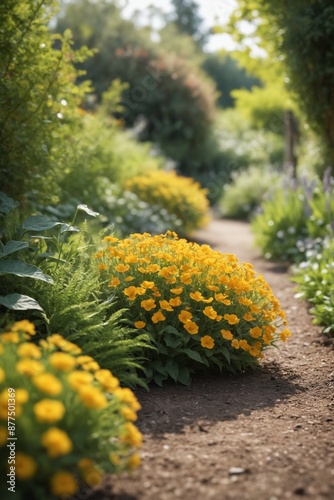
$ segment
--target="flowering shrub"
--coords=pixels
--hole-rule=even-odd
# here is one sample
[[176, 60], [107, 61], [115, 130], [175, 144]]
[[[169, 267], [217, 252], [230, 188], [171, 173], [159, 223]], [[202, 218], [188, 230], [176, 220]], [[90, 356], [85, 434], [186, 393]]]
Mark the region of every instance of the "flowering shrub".
[[239, 262], [234, 255], [215, 252], [209, 246], [190, 243], [183, 239], [179, 239], [175, 233], [168, 232], [164, 235], [134, 234], [123, 240], [112, 237], [106, 237], [107, 248], [96, 253], [103, 279], [108, 279], [108, 287], [115, 291], [117, 307], [128, 308], [128, 317], [137, 329], [146, 331], [156, 350], [147, 352], [146, 377], [160, 384], [169, 377], [187, 385], [192, 372], [205, 367], [240, 371], [247, 367], [255, 367], [262, 356], [262, 351], [280, 339], [284, 341], [291, 334], [286, 328], [279, 333], [280, 326], [286, 324], [285, 314], [263, 277], [255, 273], [251, 264]]
[[153, 171], [144, 175], [140, 175], [128, 180], [125, 184], [126, 189], [137, 194], [139, 198], [147, 202], [152, 205], [156, 205], [166, 209], [170, 214], [174, 214], [182, 221], [183, 226], [179, 231], [186, 234], [197, 228], [201, 227], [207, 222], [208, 202], [205, 189], [201, 188], [200, 184], [191, 178], [176, 175], [175, 172]]
[[283, 186], [277, 188], [269, 199], [262, 204], [261, 213], [256, 216], [252, 222], [257, 244], [262, 250], [265, 257], [275, 260], [284, 260], [292, 262], [299, 262], [303, 260], [310, 239], [323, 238], [331, 232], [331, 227], [334, 222], [334, 200], [333, 196], [334, 180], [326, 171], [323, 184], [318, 180], [311, 181], [306, 179], [290, 180], [285, 179]]
[[[141, 445], [141, 434], [134, 425], [140, 405], [130, 389], [119, 387], [119, 381], [107, 370], [102, 370], [92, 357], [81, 355], [81, 349], [57, 334], [52, 335], [36, 344], [30, 340], [35, 333], [35, 326], [25, 319], [8, 326], [0, 335], [0, 357], [1, 361], [0, 376], [0, 468], [2, 477], [15, 477], [15, 488], [16, 498], [52, 499], [76, 493], [80, 485], [92, 486], [99, 482], [104, 472], [116, 473], [125, 470], [129, 470], [139, 464], [139, 457], [133, 450]], [[7, 489], [10, 485], [2, 482], [0, 489], [4, 499], [8, 497]]]
[[334, 292], [333, 288], [334, 278], [334, 265], [333, 261], [334, 241], [333, 236], [322, 240], [313, 242], [313, 247], [306, 250], [306, 260], [302, 262], [294, 268], [294, 274], [293, 281], [297, 282], [300, 292], [297, 296], [307, 299], [313, 306], [310, 311], [315, 317], [315, 323], [326, 327], [324, 331], [333, 335], [334, 333]]

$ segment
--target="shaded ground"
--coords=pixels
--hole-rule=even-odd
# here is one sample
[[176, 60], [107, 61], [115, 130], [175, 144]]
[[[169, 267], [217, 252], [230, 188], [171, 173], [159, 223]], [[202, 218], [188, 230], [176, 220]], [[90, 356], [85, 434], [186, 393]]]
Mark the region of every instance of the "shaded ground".
[[142, 454], [143, 464], [131, 477], [106, 479], [104, 485], [89, 499], [100, 500], [118, 499], [123, 500], [172, 500], [180, 498], [184, 500], [212, 499], [223, 500], [272, 500], [306, 498], [314, 500], [334, 499], [334, 358], [332, 345], [326, 345], [318, 327], [313, 326], [305, 304], [294, 298], [294, 285], [289, 281], [285, 267], [263, 261], [252, 247], [252, 238], [248, 224], [229, 221], [213, 221], [208, 228], [197, 233], [197, 238], [223, 252], [235, 253], [241, 261], [251, 261], [258, 272], [262, 273], [286, 311], [293, 336], [281, 349], [269, 351], [258, 372], [234, 376], [197, 377], [189, 388], [171, 384], [163, 388], [152, 387], [149, 393], [138, 389], [137, 395], [143, 407], [138, 424], [144, 435]]

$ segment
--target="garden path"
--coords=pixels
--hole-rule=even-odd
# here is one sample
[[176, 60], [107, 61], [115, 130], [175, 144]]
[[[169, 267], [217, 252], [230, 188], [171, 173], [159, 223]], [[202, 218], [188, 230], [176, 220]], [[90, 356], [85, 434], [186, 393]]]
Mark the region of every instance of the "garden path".
[[273, 349], [268, 352], [258, 372], [239, 375], [196, 377], [190, 388], [168, 384], [165, 388], [152, 387], [149, 393], [142, 390], [135, 391], [143, 407], [138, 424], [144, 435], [141, 466], [131, 477], [107, 478], [104, 483], [90, 498], [96, 500], [118, 499], [159, 500], [174, 500], [180, 498], [184, 500], [278, 500], [306, 498], [312, 500], [334, 499], [334, 397], [333, 344], [321, 336], [320, 329], [312, 324], [306, 304], [296, 300], [294, 287], [284, 266], [264, 261], [254, 247], [249, 225], [241, 222], [213, 220], [209, 226], [196, 234], [196, 241], [209, 243], [216, 250], [236, 254], [240, 260], [251, 262], [271, 286], [286, 312], [293, 337], [278, 350]]

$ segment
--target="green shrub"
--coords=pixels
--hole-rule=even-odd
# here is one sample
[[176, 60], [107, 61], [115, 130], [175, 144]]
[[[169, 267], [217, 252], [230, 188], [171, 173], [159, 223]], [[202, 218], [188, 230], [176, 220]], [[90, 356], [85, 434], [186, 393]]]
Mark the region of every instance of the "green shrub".
[[334, 268], [333, 261], [334, 243], [333, 234], [330, 237], [313, 241], [308, 247], [306, 251], [306, 260], [294, 267], [294, 273], [293, 280], [297, 283], [300, 291], [299, 298], [307, 299], [312, 305], [310, 311], [315, 318], [315, 323], [326, 327], [324, 331], [334, 336], [334, 292], [333, 288], [334, 278]]
[[223, 194], [220, 204], [221, 213], [223, 217], [242, 219], [249, 219], [252, 215], [257, 207], [263, 202], [267, 193], [271, 190], [273, 185], [275, 186], [279, 180], [279, 175], [272, 170], [266, 170], [256, 167], [251, 167], [232, 176], [232, 183], [226, 185]]
[[103, 282], [114, 291], [117, 308], [127, 308], [126, 316], [138, 330], [147, 332], [154, 350], [147, 352], [146, 378], [160, 384], [170, 377], [176, 382], [189, 383], [191, 373], [205, 369], [241, 371], [248, 367], [256, 367], [263, 351], [280, 339], [285, 340], [291, 333], [286, 329], [279, 333], [280, 326], [286, 324], [285, 316], [271, 290], [262, 277], [256, 274], [251, 265], [246, 263], [240, 264], [235, 256], [216, 252], [206, 245], [200, 246], [178, 238], [173, 232], [165, 235], [155, 236], [135, 234], [124, 240], [106, 236], [107, 249], [98, 252], [96, 256]]
[[334, 217], [333, 180], [327, 171], [323, 184], [318, 180], [311, 180], [301, 179], [297, 181], [286, 179], [283, 186], [277, 188], [268, 199], [263, 202], [260, 213], [252, 220], [252, 226], [257, 244], [261, 249], [265, 257], [274, 260], [282, 260], [294, 262], [300, 262], [304, 257], [308, 240], [325, 237], [330, 232]]
[[173, 171], [169, 172], [162, 171], [158, 172], [152, 171], [145, 175], [138, 176], [128, 180], [125, 184], [126, 189], [136, 193], [138, 197], [152, 205], [157, 205], [174, 215], [182, 221], [182, 227], [179, 228], [179, 233], [186, 234], [204, 225], [208, 220], [208, 200], [206, 196], [207, 192], [196, 182], [191, 178], [176, 175]]
[[[82, 486], [89, 487], [99, 483], [104, 473], [117, 473], [131, 469], [139, 463], [139, 456], [133, 453], [141, 444], [141, 435], [133, 423], [140, 406], [133, 393], [128, 389], [120, 389], [118, 379], [107, 370], [101, 370], [96, 361], [88, 356], [84, 356], [79, 348], [59, 335], [52, 335], [36, 344], [30, 341], [36, 329], [29, 321], [24, 320], [8, 325], [0, 335], [0, 468], [2, 476], [11, 479], [7, 474], [12, 471], [15, 496], [21, 500], [29, 497], [38, 500], [62, 498], [66, 495], [72, 496]], [[9, 483], [2, 480], [0, 490], [4, 498], [8, 498]]]

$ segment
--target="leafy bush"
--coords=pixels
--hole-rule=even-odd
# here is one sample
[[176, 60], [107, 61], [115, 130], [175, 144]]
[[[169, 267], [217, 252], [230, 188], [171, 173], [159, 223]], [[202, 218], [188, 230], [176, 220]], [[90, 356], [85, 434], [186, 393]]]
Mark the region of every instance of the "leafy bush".
[[220, 204], [221, 212], [224, 217], [240, 219], [248, 219], [254, 212], [257, 207], [263, 202], [267, 192], [278, 182], [279, 178], [278, 174], [271, 170], [254, 167], [251, 167], [233, 175], [232, 176], [233, 182], [226, 185], [223, 194]]
[[[147, 343], [146, 335], [138, 335], [122, 321], [122, 310], [110, 315], [110, 296], [107, 301], [102, 299], [99, 273], [91, 256], [93, 244], [86, 241], [84, 233], [77, 233], [78, 228], [44, 216], [30, 216], [21, 223], [19, 213], [12, 210], [3, 220], [2, 248], [0, 254], [0, 265], [1, 285], [0, 308], [1, 312], [10, 310], [10, 317], [17, 319], [28, 318], [39, 324], [39, 333], [43, 338], [54, 331], [60, 331], [68, 340], [75, 341], [83, 350], [86, 355], [91, 355], [105, 368], [109, 368], [126, 385], [142, 384], [137, 372], [140, 367], [140, 358], [138, 354]], [[84, 205], [78, 205], [77, 210], [84, 210], [85, 214], [98, 215]], [[14, 251], [19, 258], [11, 258]], [[77, 218], [75, 214], [71, 223]]]
[[125, 184], [125, 188], [135, 193], [143, 200], [152, 205], [156, 205], [167, 210], [171, 214], [173, 214], [182, 221], [182, 227], [179, 231], [186, 234], [202, 226], [207, 222], [208, 202], [206, 195], [206, 190], [202, 189], [199, 183], [190, 178], [179, 176], [172, 172], [163, 172], [151, 172], [146, 175], [138, 176], [128, 180]]
[[[35, 333], [34, 325], [25, 319], [7, 326], [0, 336], [0, 356], [1, 360], [0, 381], [0, 465], [2, 477], [11, 472], [14, 477], [15, 493], [18, 499], [32, 498], [39, 500], [61, 498], [65, 495], [73, 495], [81, 485], [92, 486], [99, 483], [103, 473], [116, 473], [131, 469], [139, 463], [139, 456], [133, 451], [141, 445], [141, 435], [134, 425], [140, 405], [131, 390], [119, 387], [119, 380], [107, 370], [101, 370], [95, 360], [82, 354], [80, 349], [57, 334], [52, 335], [36, 344], [30, 341]], [[8, 483], [2, 481], [0, 488], [4, 497], [8, 497]]]
[[279, 334], [279, 327], [286, 324], [285, 316], [271, 290], [262, 277], [256, 274], [251, 265], [246, 263], [240, 264], [235, 256], [216, 252], [206, 245], [201, 246], [179, 238], [173, 233], [156, 236], [134, 234], [123, 240], [112, 237], [106, 237], [107, 248], [96, 253], [103, 281], [108, 281], [108, 285], [115, 293], [117, 308], [128, 308], [127, 316], [135, 327], [148, 333], [152, 345], [156, 350], [147, 353], [148, 360], [145, 369], [147, 379], [160, 384], [169, 377], [178, 382], [186, 384], [190, 383], [190, 374], [197, 370], [214, 368], [240, 371], [248, 367], [255, 367], [262, 356], [262, 351], [281, 338], [284, 342], [290, 334], [286, 328]]
[[323, 240], [315, 240], [312, 244], [306, 251], [306, 260], [294, 267], [294, 274], [293, 279], [298, 285], [300, 292], [298, 296], [307, 300], [314, 306], [309, 310], [315, 316], [315, 323], [326, 327], [324, 332], [334, 334], [334, 292], [333, 288], [334, 278], [334, 266], [333, 262], [334, 242], [333, 235]]
[[285, 185], [277, 188], [268, 199], [263, 202], [261, 209], [261, 213], [256, 216], [252, 222], [252, 227], [255, 234], [256, 242], [261, 249], [265, 257], [275, 260], [284, 260], [294, 262], [300, 262], [304, 257], [308, 240], [325, 237], [329, 232], [334, 219], [334, 211], [333, 190], [334, 182], [327, 171], [323, 185], [317, 180], [311, 180], [301, 179], [297, 181], [285, 179]]

